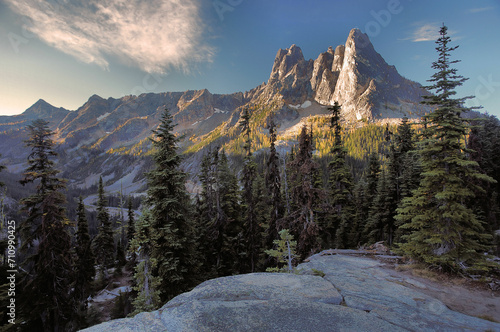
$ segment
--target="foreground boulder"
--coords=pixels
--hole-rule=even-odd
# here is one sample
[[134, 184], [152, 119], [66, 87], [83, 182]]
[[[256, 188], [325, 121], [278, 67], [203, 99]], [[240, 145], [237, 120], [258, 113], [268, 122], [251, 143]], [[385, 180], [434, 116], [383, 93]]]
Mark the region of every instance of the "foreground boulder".
[[[306, 263], [300, 265], [301, 275], [291, 274], [257, 273], [220, 278], [206, 281], [190, 292], [179, 295], [157, 311], [140, 314], [134, 317], [107, 322], [90, 328], [84, 331], [341, 331], [437, 331], [500, 331], [500, 324], [491, 322], [452, 311], [439, 301], [404, 285], [412, 280], [399, 280], [388, 274], [378, 261], [368, 258], [339, 255], [327, 256], [315, 255]], [[323, 271], [324, 277], [311, 275]]]

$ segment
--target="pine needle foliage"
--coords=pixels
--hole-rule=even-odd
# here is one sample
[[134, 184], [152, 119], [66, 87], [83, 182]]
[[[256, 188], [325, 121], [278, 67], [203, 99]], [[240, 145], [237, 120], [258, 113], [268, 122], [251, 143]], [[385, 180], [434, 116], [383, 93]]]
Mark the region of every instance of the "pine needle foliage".
[[189, 195], [185, 187], [186, 175], [180, 168], [181, 159], [177, 151], [178, 138], [174, 135], [174, 126], [172, 117], [167, 108], [162, 115], [160, 125], [153, 133], [152, 143], [155, 151], [152, 156], [154, 163], [154, 168], [147, 174], [148, 184], [146, 203], [151, 212], [151, 233], [156, 235], [152, 238], [150, 258], [156, 260], [157, 265], [153, 272], [153, 276], [159, 278], [161, 283], [159, 287], [161, 300], [166, 301], [196, 285], [199, 262], [196, 255], [196, 239], [194, 235], [194, 224], [190, 212], [192, 208]]
[[457, 62], [450, 59], [450, 53], [457, 48], [449, 45], [451, 40], [447, 33], [447, 27], [442, 25], [437, 43], [438, 60], [433, 63], [432, 68], [436, 70], [429, 81], [433, 84], [426, 88], [435, 91], [434, 95], [425, 97], [424, 103], [436, 107], [434, 111], [424, 116], [425, 126], [423, 133], [423, 140], [419, 143], [422, 171], [420, 185], [409, 198], [404, 199], [402, 206], [398, 211], [397, 219], [405, 224], [400, 227], [409, 231], [408, 235], [403, 236], [402, 251], [407, 255], [424, 262], [448, 270], [458, 272], [471, 268], [480, 269], [484, 264], [484, 253], [488, 248], [487, 244], [490, 238], [485, 232], [482, 224], [467, 204], [474, 198], [476, 190], [483, 190], [476, 185], [480, 181], [492, 182], [491, 178], [477, 171], [477, 162], [469, 160], [468, 151], [465, 147], [464, 140], [469, 128], [467, 121], [461, 115], [469, 109], [464, 107], [465, 98], [454, 98], [456, 88], [462, 85], [465, 80], [451, 65]]
[[65, 206], [66, 200], [61, 191], [65, 188], [65, 180], [57, 177], [58, 171], [52, 158], [57, 155], [54, 150], [54, 143], [51, 139], [53, 133], [48, 126], [48, 122], [41, 120], [36, 120], [28, 127], [29, 139], [25, 142], [27, 147], [31, 148], [31, 152], [28, 157], [28, 166], [21, 181], [21, 184], [36, 183], [36, 193], [20, 201], [28, 217], [21, 224], [22, 251], [28, 258], [23, 264], [27, 272], [21, 280], [22, 290], [20, 312], [25, 323], [24, 328], [33, 331], [63, 331], [74, 315], [74, 301], [71, 296], [71, 285], [73, 281], [71, 249], [71, 240], [68, 229], [70, 224], [66, 217]]
[[86, 213], [82, 197], [80, 197], [77, 210], [77, 222], [76, 243], [75, 252], [76, 250], [74, 295], [78, 308], [78, 314], [79, 326], [83, 328], [84, 322], [84, 315], [87, 309], [87, 299], [91, 293], [93, 280], [95, 275], [95, 259], [91, 247], [91, 240], [89, 234]]
[[324, 248], [343, 247], [347, 245], [344, 241], [335, 241], [345, 237], [343, 233], [347, 232], [354, 219], [353, 202], [352, 198], [353, 182], [352, 175], [350, 170], [346, 163], [346, 159], [347, 151], [344, 146], [342, 136], [342, 128], [340, 120], [340, 115], [341, 107], [336, 100], [334, 105], [328, 109], [331, 111], [330, 125], [330, 129], [333, 130], [333, 139], [334, 143], [331, 149], [330, 154], [332, 159], [329, 164], [329, 184], [330, 188], [329, 195], [331, 207], [331, 213], [327, 219], [323, 229], [323, 244]]
[[97, 213], [98, 229], [98, 233], [93, 242], [93, 249], [97, 264], [99, 265], [101, 276], [105, 281], [109, 278], [107, 270], [113, 266], [115, 253], [114, 246], [113, 232], [109, 213], [107, 209], [107, 201], [105, 195], [102, 177], [99, 180], [98, 190]]

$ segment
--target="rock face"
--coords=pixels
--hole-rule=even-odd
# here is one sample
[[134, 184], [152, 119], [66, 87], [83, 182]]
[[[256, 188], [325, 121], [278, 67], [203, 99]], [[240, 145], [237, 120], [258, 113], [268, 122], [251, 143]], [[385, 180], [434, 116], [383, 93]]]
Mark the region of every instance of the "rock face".
[[277, 95], [282, 96], [284, 103], [290, 105], [302, 104], [307, 101], [315, 101], [322, 105], [331, 105], [337, 100], [342, 106], [342, 113], [345, 119], [351, 121], [368, 120], [372, 121], [386, 118], [419, 117], [430, 109], [420, 105], [421, 96], [426, 93], [420, 84], [403, 78], [394, 67], [387, 64], [380, 54], [376, 52], [367, 35], [363, 33], [358, 29], [352, 29], [344, 45], [340, 45], [335, 48], [329, 47], [327, 51], [320, 54], [316, 60], [305, 60], [300, 48], [294, 45], [287, 49], [280, 49], [276, 56], [270, 77], [266, 85], [253, 94], [252, 99], [271, 100]]
[[[406, 287], [412, 280], [395, 278], [381, 268], [381, 263], [372, 259], [341, 255], [329, 256], [314, 255], [309, 262], [299, 265], [302, 275], [286, 274], [256, 273], [215, 279], [204, 282], [192, 291], [178, 296], [166, 304], [158, 311], [140, 314], [134, 317], [107, 322], [84, 330], [88, 332], [107, 331], [296, 331], [480, 331], [486, 330], [500, 331], [500, 325], [452, 311], [439, 301], [422, 293]], [[325, 272], [324, 278], [312, 275], [313, 269]]]

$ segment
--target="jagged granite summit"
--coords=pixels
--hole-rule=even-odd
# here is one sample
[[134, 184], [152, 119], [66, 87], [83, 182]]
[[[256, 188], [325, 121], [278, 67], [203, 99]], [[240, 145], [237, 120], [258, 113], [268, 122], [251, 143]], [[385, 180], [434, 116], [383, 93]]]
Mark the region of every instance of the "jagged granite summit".
[[[394, 277], [382, 268], [382, 263], [373, 259], [343, 255], [326, 256], [319, 254], [310, 258], [308, 262], [300, 265], [301, 275], [287, 274], [256, 273], [215, 279], [204, 282], [190, 292], [179, 295], [157, 311], [140, 314], [134, 317], [107, 322], [84, 330], [88, 332], [111, 331], [295, 331], [500, 331], [500, 324], [465, 315], [448, 309], [442, 302], [408, 286], [413, 281]], [[324, 277], [312, 276], [312, 268], [324, 272]]]
[[352, 29], [344, 45], [339, 45], [334, 49], [330, 46], [326, 52], [320, 54], [316, 60], [305, 60], [300, 47], [293, 45], [287, 49], [280, 49], [277, 53], [268, 82], [260, 86], [253, 93], [252, 99], [270, 100], [277, 95], [281, 95], [285, 104], [293, 105], [302, 104], [307, 101], [314, 101], [321, 105], [332, 105], [337, 100], [342, 106], [342, 116], [349, 121], [357, 121], [362, 120], [375, 121], [383, 119], [399, 119], [403, 117], [416, 118], [429, 111], [428, 107], [419, 104], [422, 95], [428, 94], [421, 85], [402, 77], [397, 71], [395, 67], [387, 64], [380, 54], [376, 52], [367, 35], [363, 33], [358, 29]]

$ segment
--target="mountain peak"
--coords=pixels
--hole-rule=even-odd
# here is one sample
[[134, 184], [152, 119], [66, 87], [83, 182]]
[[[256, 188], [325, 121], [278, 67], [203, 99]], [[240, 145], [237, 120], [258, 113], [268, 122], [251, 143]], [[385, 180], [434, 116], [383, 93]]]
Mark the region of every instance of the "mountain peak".
[[288, 51], [287, 55], [286, 55], [290, 65], [293, 65], [301, 61], [304, 61], [304, 57], [301, 48], [297, 46], [294, 44], [292, 44]]
[[295, 66], [304, 64], [305, 60], [301, 48], [293, 44], [289, 48], [285, 49], [280, 49], [277, 53], [274, 62], [272, 70], [269, 81], [273, 81], [280, 80], [288, 74]]
[[103, 98], [96, 94], [93, 94], [88, 100], [88, 102], [92, 102], [105, 100]]
[[355, 49], [357, 54], [360, 50], [362, 50], [369, 52], [371, 56], [372, 54], [370, 53], [375, 52], [376, 53], [370, 40], [367, 34], [366, 34], [360, 31], [362, 30], [356, 29], [352, 29], [350, 32], [348, 37], [346, 41], [345, 47]]
[[57, 108], [47, 102], [43, 99], [39, 99], [39, 100], [26, 110], [23, 114], [28, 115], [40, 114], [44, 111], [56, 109]]

